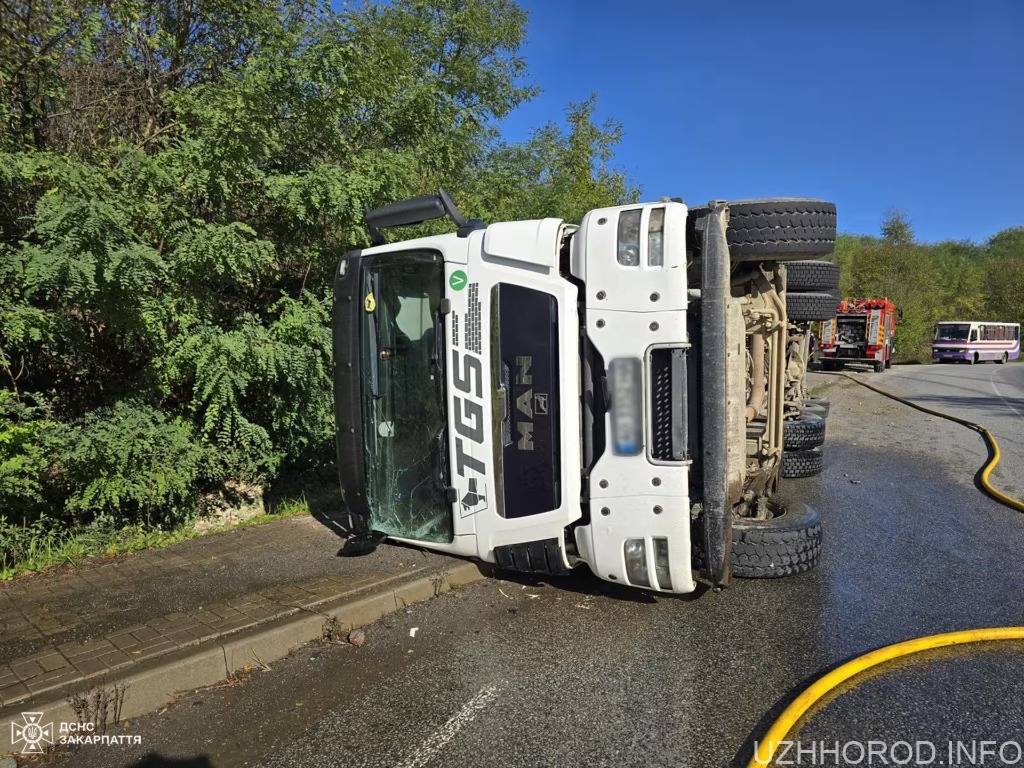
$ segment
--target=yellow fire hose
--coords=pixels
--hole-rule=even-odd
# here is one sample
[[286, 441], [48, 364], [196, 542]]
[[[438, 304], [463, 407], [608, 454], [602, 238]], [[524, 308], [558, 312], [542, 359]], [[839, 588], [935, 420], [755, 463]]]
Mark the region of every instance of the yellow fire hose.
[[977, 423], [928, 408], [901, 397], [856, 378], [845, 374], [835, 374], [848, 379], [877, 393], [925, 413], [954, 422], [980, 433], [984, 438], [989, 449], [989, 458], [982, 470], [980, 481], [985, 492], [997, 501], [1018, 511], [1024, 512], [1024, 502], [1011, 497], [1000, 491], [991, 484], [989, 477], [1001, 458], [1000, 450], [994, 437], [985, 427]]
[[[884, 647], [863, 655], [841, 666], [819, 679], [796, 698], [769, 728], [748, 765], [748, 768], [762, 768], [770, 764], [779, 745], [809, 709], [831, 691], [858, 674], [896, 658], [927, 650], [969, 643], [1005, 640], [1024, 640], [1024, 627], [996, 627], [960, 631], [922, 637]], [[846, 374], [838, 374], [889, 398], [928, 414], [955, 422], [980, 433], [986, 441], [990, 455], [982, 471], [980, 482], [986, 493], [998, 501], [1016, 510], [1024, 512], [1024, 503], [1001, 492], [992, 485], [989, 478], [1001, 457], [998, 445], [991, 433], [982, 425], [919, 405]]]

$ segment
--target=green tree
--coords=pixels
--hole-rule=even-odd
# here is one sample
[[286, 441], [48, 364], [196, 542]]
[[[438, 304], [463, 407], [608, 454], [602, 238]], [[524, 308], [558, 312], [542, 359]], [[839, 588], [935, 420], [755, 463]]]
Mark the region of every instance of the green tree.
[[904, 213], [896, 209], [888, 209], [885, 214], [881, 227], [881, 234], [883, 241], [896, 246], [908, 245], [914, 242], [914, 233], [909, 220]]
[[498, 122], [533, 94], [520, 53], [527, 13], [509, 0], [400, 0], [347, 4], [337, 11], [318, 3], [261, 4], [222, 0], [105, 0], [0, 0], [5, 22], [0, 37], [0, 342], [0, 504], [11, 504], [20, 491], [48, 521], [177, 522], [187, 517], [199, 494], [233, 478], [265, 479], [333, 462], [329, 309], [333, 270], [342, 252], [366, 244], [363, 209], [445, 186], [466, 209], [486, 218], [559, 215], [576, 221], [587, 207], [620, 203], [636, 194], [624, 175], [610, 167], [621, 126], [594, 123], [595, 99], [570, 107], [566, 128], [548, 124], [521, 146], [501, 142]]
[[518, 144], [497, 143], [476, 167], [467, 198], [471, 208], [486, 220], [495, 221], [542, 218], [556, 216], [578, 224], [587, 210], [637, 201], [639, 192], [623, 172], [611, 166], [615, 148], [622, 138], [623, 128], [616, 120], [594, 123], [597, 100], [596, 94], [586, 100], [567, 106], [565, 127], [552, 121], [535, 130], [528, 141]]
[[983, 277], [985, 296], [985, 319], [1018, 322], [1024, 323], [1024, 234], [1024, 227], [1014, 227], [999, 232], [987, 241], [985, 248], [989, 261]]

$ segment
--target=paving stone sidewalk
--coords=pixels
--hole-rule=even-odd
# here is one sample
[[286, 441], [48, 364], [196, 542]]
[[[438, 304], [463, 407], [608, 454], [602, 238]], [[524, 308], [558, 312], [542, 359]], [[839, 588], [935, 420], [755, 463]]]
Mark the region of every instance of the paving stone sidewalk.
[[162, 655], [302, 611], [315, 611], [321, 603], [381, 588], [405, 578], [429, 574], [466, 561], [387, 544], [364, 558], [340, 558], [336, 554], [343, 541], [329, 518], [299, 517], [220, 533], [113, 560], [92, 560], [74, 569], [70, 566], [0, 584], [0, 706], [10, 705], [90, 677], [106, 675]]

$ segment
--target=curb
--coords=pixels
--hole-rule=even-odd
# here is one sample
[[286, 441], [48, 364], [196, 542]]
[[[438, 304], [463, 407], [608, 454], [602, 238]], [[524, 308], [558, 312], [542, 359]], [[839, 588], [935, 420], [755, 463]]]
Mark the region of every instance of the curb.
[[[80, 720], [70, 702], [75, 698], [106, 691], [111, 701], [120, 697], [119, 719], [130, 719], [149, 713], [169, 703], [178, 693], [221, 682], [247, 665], [265, 664], [282, 658], [298, 647], [323, 637], [328, 621], [333, 632], [343, 633], [368, 624], [412, 604], [432, 598], [488, 577], [493, 569], [486, 563], [468, 562], [380, 591], [325, 603], [316, 609], [271, 619], [264, 625], [164, 655], [102, 677], [76, 681], [62, 689], [45, 692], [38, 699], [25, 701], [0, 709], [0, 755], [16, 751], [8, 723], [21, 721], [21, 712], [45, 712], [45, 722], [76, 723]], [[54, 741], [60, 738], [59, 728], [54, 727]], [[115, 687], [124, 689], [120, 696], [114, 695]]]

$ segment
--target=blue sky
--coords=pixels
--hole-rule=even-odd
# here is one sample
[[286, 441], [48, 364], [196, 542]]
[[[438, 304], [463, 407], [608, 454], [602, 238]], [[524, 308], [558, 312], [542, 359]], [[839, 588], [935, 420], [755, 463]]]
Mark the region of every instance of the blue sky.
[[984, 3], [919, 0], [804, 2], [733, 0], [729, 2], [628, 2], [605, 0], [520, 0], [531, 13], [529, 40], [523, 51], [533, 81], [544, 93], [511, 115], [502, 126], [507, 140], [525, 139], [533, 126], [563, 117], [565, 104], [598, 92], [598, 117], [619, 119], [626, 133], [615, 162], [642, 186], [645, 199], [682, 195], [688, 202], [770, 196], [822, 197], [838, 203], [840, 231], [876, 234], [886, 208], [902, 208], [921, 240], [971, 239], [980, 242], [1003, 228], [1024, 224], [1024, 1], [1000, 0]]

